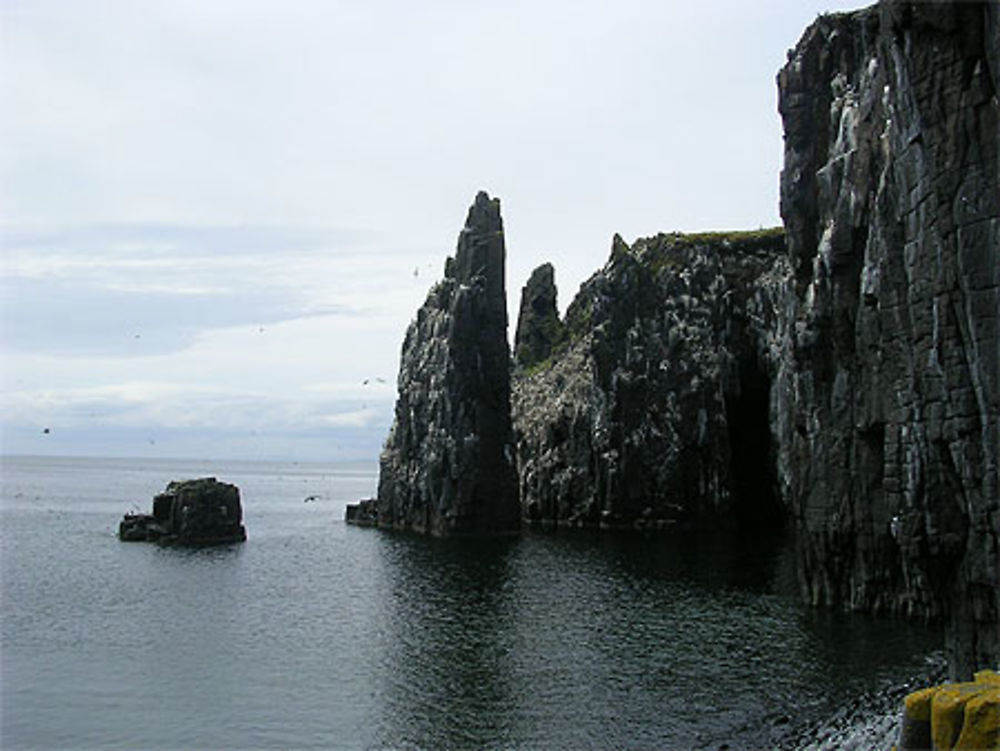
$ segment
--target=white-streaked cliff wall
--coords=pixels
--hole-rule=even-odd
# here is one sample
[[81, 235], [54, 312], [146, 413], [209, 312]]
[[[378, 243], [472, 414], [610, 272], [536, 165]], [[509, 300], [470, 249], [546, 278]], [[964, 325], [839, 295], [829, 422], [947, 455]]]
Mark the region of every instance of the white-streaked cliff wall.
[[1000, 192], [999, 13], [996, 4], [884, 2], [865, 11], [819, 18], [805, 33], [777, 78], [786, 140], [781, 207], [794, 274], [785, 324], [787, 346], [774, 391], [780, 480], [798, 531], [800, 573], [807, 596], [814, 602], [922, 616], [947, 616], [953, 673], [965, 676], [1000, 659], [1000, 510], [998, 506], [1000, 443]]

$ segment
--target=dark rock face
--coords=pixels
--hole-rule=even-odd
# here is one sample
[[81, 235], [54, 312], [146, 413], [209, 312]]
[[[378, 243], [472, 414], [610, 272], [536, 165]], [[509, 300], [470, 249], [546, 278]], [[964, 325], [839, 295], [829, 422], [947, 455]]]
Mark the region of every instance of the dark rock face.
[[[547, 525], [653, 529], [709, 516], [717, 520], [736, 517], [751, 527], [781, 525], [775, 477], [765, 467], [774, 466], [769, 429], [769, 386], [778, 357], [773, 334], [789, 274], [782, 231], [663, 236], [638, 241], [630, 248], [617, 235], [606, 266], [585, 283], [567, 311], [565, 326], [559, 340], [547, 362], [528, 357], [514, 381], [513, 399], [521, 500], [526, 520]], [[519, 331], [532, 330], [533, 321], [548, 320], [555, 310], [551, 274], [543, 267], [527, 285]], [[747, 456], [745, 444], [752, 445], [756, 453]]]
[[362, 500], [354, 504], [348, 504], [345, 513], [345, 521], [349, 524], [365, 527], [374, 527], [378, 526], [378, 502], [376, 498], [371, 498]]
[[162, 544], [175, 544], [196, 546], [242, 542], [246, 540], [246, 532], [242, 522], [242, 510], [238, 488], [231, 484], [219, 482], [213, 477], [169, 483], [165, 491], [153, 499], [153, 515], [127, 514], [120, 523], [119, 536], [122, 541], [155, 541]]
[[883, 3], [867, 11], [819, 18], [805, 33], [778, 78], [786, 144], [781, 206], [795, 278], [783, 324], [787, 347], [779, 367], [775, 425], [779, 446], [779, 475], [797, 527], [802, 583], [811, 602], [950, 619], [951, 670], [960, 677], [1000, 659], [1000, 387], [1000, 104], [1000, 13], [994, 3]]
[[[786, 141], [780, 193], [785, 232], [657, 236], [628, 245], [616, 236], [608, 264], [584, 284], [560, 322], [552, 266], [539, 268], [524, 289], [516, 339], [516, 376], [510, 384], [503, 285], [504, 249], [498, 202], [479, 194], [442, 282], [431, 291], [404, 341], [395, 423], [382, 456], [378, 499], [352, 512], [367, 523], [439, 534], [507, 531], [517, 526], [519, 509], [534, 524], [650, 529], [703, 518], [756, 530], [793, 525], [803, 592], [810, 603], [949, 621], [950, 670], [958, 678], [1000, 661], [1000, 12], [995, 3], [883, 3], [868, 10], [819, 18], [803, 35], [777, 79]], [[511, 408], [516, 432], [517, 475], [512, 462]]]
[[557, 347], [561, 346], [565, 337], [565, 330], [558, 314], [557, 301], [557, 291], [554, 279], [554, 267], [547, 262], [535, 270], [522, 290], [520, 309], [515, 337], [515, 364], [520, 368], [530, 368], [546, 361]]
[[500, 533], [515, 530], [520, 523], [510, 411], [510, 369], [505, 288], [505, 248], [499, 201], [480, 192], [470, 210], [454, 257], [447, 260], [444, 279], [433, 288], [407, 332], [402, 350], [394, 424], [381, 457], [377, 505], [377, 525], [438, 535]]

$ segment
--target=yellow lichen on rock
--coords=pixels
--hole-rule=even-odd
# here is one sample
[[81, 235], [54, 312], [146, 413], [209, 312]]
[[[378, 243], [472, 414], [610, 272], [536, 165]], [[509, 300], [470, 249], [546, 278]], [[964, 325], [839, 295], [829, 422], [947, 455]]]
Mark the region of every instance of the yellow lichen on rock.
[[930, 747], [931, 742], [930, 727], [932, 699], [938, 687], [931, 687], [910, 694], [905, 698], [903, 719], [900, 737], [900, 749], [925, 749]]
[[930, 722], [931, 714], [931, 702], [935, 693], [936, 693], [939, 687], [930, 687], [907, 695], [904, 702], [906, 717], [914, 721], [921, 722]]
[[974, 680], [977, 683], [982, 683], [996, 685], [1000, 685], [1000, 674], [992, 670], [983, 670], [975, 673]]
[[976, 673], [974, 682], [943, 685], [924, 689], [910, 694], [905, 699], [899, 751], [912, 751], [929, 748], [935, 751], [966, 751], [987, 749], [1000, 751], [1000, 674], [989, 669]]
[[966, 702], [962, 731], [954, 748], [963, 750], [982, 749], [1000, 749], [1000, 684], [975, 695]]
[[965, 705], [968, 700], [982, 686], [973, 683], [943, 685], [934, 694], [931, 705], [931, 738], [934, 749], [953, 749], [961, 733], [963, 725]]

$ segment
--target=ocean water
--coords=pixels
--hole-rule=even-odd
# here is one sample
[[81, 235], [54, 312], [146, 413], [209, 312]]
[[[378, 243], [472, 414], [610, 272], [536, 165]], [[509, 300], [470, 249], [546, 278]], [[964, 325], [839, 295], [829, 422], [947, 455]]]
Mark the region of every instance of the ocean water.
[[[582, 533], [528, 533], [498, 541], [440, 541], [350, 527], [342, 522], [345, 504], [374, 493], [375, 465], [312, 465], [6, 457], [0, 466], [0, 605], [0, 747], [19, 748], [225, 749], [652, 749], [789, 747], [805, 725], [925, 671], [941, 641], [939, 632], [909, 624], [816, 612], [799, 605], [787, 544], [715, 534], [645, 537]], [[150, 508], [152, 497], [172, 479], [212, 475], [240, 486], [249, 541], [241, 545], [192, 551], [117, 541], [117, 522], [125, 511]]]

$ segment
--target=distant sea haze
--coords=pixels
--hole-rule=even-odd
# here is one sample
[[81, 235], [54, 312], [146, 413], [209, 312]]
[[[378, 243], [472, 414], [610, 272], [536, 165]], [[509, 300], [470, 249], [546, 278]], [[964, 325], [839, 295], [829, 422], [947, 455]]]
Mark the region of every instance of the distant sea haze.
[[[786, 549], [722, 537], [644, 537], [588, 533], [531, 533], [490, 543], [427, 539], [347, 526], [342, 522], [346, 503], [372, 494], [377, 476], [372, 465], [313, 465], [4, 457], [0, 511], [3, 682], [0, 744], [5, 748], [319, 748], [510, 749], [796, 747], [812, 722], [932, 668], [940, 635], [908, 624], [825, 614], [803, 608], [795, 595]], [[229, 547], [189, 550], [123, 543], [114, 537], [119, 518], [134, 505], [144, 509], [169, 480], [212, 475], [240, 486], [249, 541]]]

